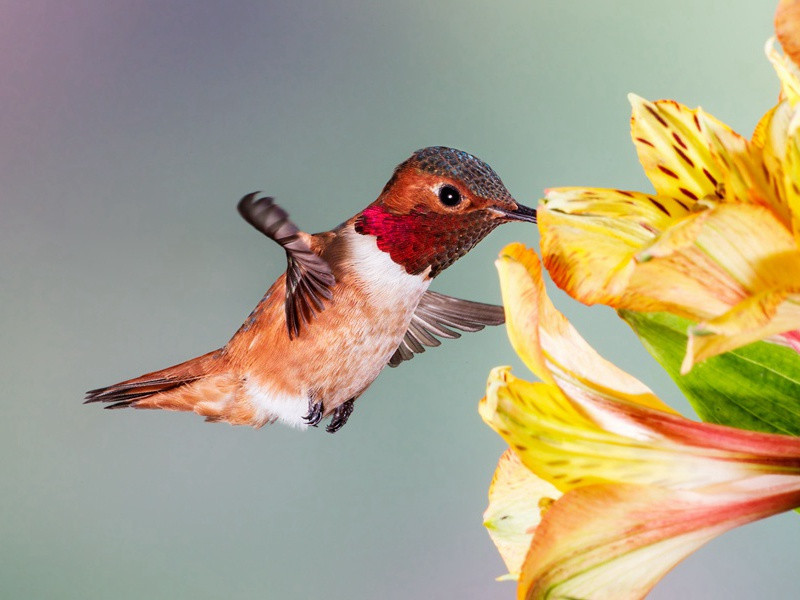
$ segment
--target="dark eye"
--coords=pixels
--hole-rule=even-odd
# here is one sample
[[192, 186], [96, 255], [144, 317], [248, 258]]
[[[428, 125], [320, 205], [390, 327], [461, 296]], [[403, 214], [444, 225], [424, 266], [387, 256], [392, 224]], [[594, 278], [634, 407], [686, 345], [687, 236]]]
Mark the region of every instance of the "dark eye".
[[450, 185], [443, 185], [439, 191], [439, 199], [444, 206], [453, 207], [457, 205], [461, 202], [461, 194], [456, 188]]

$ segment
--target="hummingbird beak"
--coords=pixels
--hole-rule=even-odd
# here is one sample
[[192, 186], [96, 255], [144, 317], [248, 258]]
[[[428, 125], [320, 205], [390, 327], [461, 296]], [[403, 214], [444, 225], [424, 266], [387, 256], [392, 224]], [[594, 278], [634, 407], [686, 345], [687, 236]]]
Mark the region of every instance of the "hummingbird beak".
[[491, 210], [503, 218], [513, 221], [529, 222], [533, 223], [537, 223], [537, 212], [536, 210], [520, 204], [516, 202], [516, 209], [511, 210], [497, 206], [491, 207]]

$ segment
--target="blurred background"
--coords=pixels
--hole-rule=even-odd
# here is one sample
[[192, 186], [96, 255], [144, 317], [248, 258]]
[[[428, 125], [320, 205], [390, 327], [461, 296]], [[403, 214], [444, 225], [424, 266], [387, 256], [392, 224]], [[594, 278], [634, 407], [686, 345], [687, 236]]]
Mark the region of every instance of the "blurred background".
[[[81, 404], [84, 391], [178, 362], [224, 344], [285, 266], [284, 252], [244, 223], [234, 209], [240, 196], [265, 189], [309, 232], [330, 229], [374, 200], [396, 164], [420, 147], [446, 144], [472, 152], [492, 165], [518, 200], [534, 204], [548, 185], [594, 185], [649, 190], [629, 138], [627, 92], [699, 105], [747, 136], [777, 97], [778, 82], [761, 49], [771, 30], [774, 3], [743, 0], [650, 2], [580, 0], [239, 2], [118, 0], [0, 1], [0, 381], [0, 597], [48, 599], [230, 599], [512, 598], [514, 584], [494, 581], [505, 569], [481, 524], [487, 488], [504, 443], [480, 419], [476, 410], [490, 367], [508, 363], [524, 376], [502, 328], [466, 335], [382, 375], [360, 400], [348, 425], [334, 437], [318, 429], [302, 433], [277, 426], [257, 430], [207, 424], [193, 414], [106, 410]], [[660, 599], [787, 597], [800, 595], [800, 519], [790, 513], [723, 535], [676, 568], [651, 595]], [[558, 292], [553, 300], [604, 355], [639, 377], [686, 415], [692, 414], [675, 387], [610, 309], [583, 307]], [[511, 240], [539, 244], [535, 228], [515, 223], [499, 229], [434, 283], [433, 289], [475, 300], [500, 302], [493, 258]]]

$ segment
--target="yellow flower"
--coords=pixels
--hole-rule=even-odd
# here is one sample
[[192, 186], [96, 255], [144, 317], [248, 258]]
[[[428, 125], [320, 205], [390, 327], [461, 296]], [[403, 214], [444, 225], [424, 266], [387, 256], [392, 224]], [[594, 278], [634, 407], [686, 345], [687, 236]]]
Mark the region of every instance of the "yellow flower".
[[517, 578], [519, 599], [554, 598], [613, 599], [642, 598], [674, 564], [715, 536], [734, 527], [800, 505], [800, 438], [759, 433], [690, 421], [668, 408], [644, 385], [597, 354], [547, 298], [537, 255], [517, 243], [505, 248], [497, 262], [509, 336], [515, 351], [542, 382], [532, 383], [514, 377], [507, 366], [493, 369], [479, 410], [483, 419], [509, 443], [510, 449], [501, 459], [492, 486], [485, 522], [513, 578]]
[[671, 100], [650, 102], [632, 94], [631, 134], [641, 162], [656, 194], [607, 189], [563, 188], [549, 190], [538, 211], [544, 263], [557, 284], [582, 302], [641, 311], [668, 311], [693, 320], [682, 371], [707, 358], [768, 337], [800, 349], [800, 193], [800, 69], [768, 44], [767, 52], [782, 82], [782, 101], [762, 118], [751, 141], [745, 139], [701, 109], [691, 109]]

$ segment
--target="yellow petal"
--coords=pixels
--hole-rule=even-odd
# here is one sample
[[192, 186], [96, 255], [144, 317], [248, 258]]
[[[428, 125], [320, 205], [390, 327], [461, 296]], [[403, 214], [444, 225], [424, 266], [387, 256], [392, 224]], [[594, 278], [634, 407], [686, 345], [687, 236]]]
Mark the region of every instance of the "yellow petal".
[[722, 166], [720, 170], [722, 178], [720, 188], [717, 195], [725, 202], [746, 202], [762, 204], [766, 206], [778, 204], [773, 196], [773, 190], [768, 186], [762, 167], [762, 161], [760, 148], [704, 112], [698, 111], [697, 117], [708, 136], [708, 146], [715, 161]]
[[[791, 224], [793, 233], [796, 241], [800, 244], [800, 125], [794, 129], [787, 141], [786, 152], [784, 157], [783, 172], [783, 188], [785, 201], [791, 216]], [[800, 114], [800, 108], [795, 113], [795, 118]]]
[[679, 199], [683, 202], [689, 204], [702, 197], [716, 194], [724, 174], [723, 167], [713, 157], [709, 147], [709, 133], [707, 129], [709, 123], [730, 131], [726, 126], [710, 117], [705, 122], [699, 119], [699, 109], [692, 110], [672, 100], [650, 102], [634, 94], [628, 94], [633, 110], [631, 121], [631, 133], [641, 164], [659, 196], [665, 196]]
[[501, 290], [506, 313], [507, 330], [512, 346], [528, 367], [544, 382], [556, 385], [565, 390], [581, 390], [577, 393], [595, 397], [615, 397], [670, 412], [670, 408], [664, 404], [642, 383], [603, 358], [586, 342], [569, 322], [553, 305], [546, 293], [540, 263], [536, 253], [520, 244], [511, 244], [502, 251], [496, 263], [500, 278]]
[[517, 579], [530, 546], [536, 528], [541, 520], [542, 513], [562, 494], [549, 483], [537, 477], [524, 465], [513, 451], [508, 450], [500, 457], [489, 491], [489, 504], [484, 514], [484, 525], [504, 561], [509, 573], [504, 579]]
[[779, 199], [779, 207], [777, 212], [782, 219], [792, 230], [796, 240], [800, 241], [800, 107], [792, 108], [788, 102], [783, 102], [767, 113], [756, 132], [763, 147], [762, 157], [769, 179], [769, 184], [775, 188], [775, 194]]
[[644, 252], [653, 262], [681, 253], [688, 253], [690, 248], [695, 248], [707, 256], [718, 265], [717, 269], [729, 275], [731, 279], [752, 294], [767, 289], [781, 289], [792, 288], [800, 282], [800, 250], [789, 232], [772, 211], [760, 206], [737, 204], [719, 204], [699, 215], [694, 215], [699, 226], [690, 228], [693, 239], [689, 245], [682, 235], [677, 243], [672, 243], [671, 236], [664, 236]]
[[784, 200], [776, 186], [772, 173], [765, 168], [762, 148], [758, 142], [752, 143], [701, 111], [696, 116], [707, 134], [709, 150], [717, 163], [724, 166], [721, 170], [721, 185], [718, 191], [718, 201], [728, 203], [746, 203], [759, 204], [771, 209], [789, 226], [790, 220]]
[[[669, 311], [688, 318], [710, 318], [727, 310], [744, 297], [744, 292], [700, 252], [675, 253], [659, 262], [649, 261], [647, 254], [638, 255], [646, 248], [651, 248], [662, 232], [687, 220], [696, 220], [699, 213], [690, 213], [673, 200], [641, 194], [595, 189], [569, 188], [550, 190], [539, 208], [539, 226], [544, 264], [556, 284], [578, 300], [587, 304], [603, 303], [613, 307], [642, 311]], [[709, 289], [708, 282], [716, 282], [714, 291]], [[724, 296], [720, 296], [720, 289], [728, 289]], [[656, 207], [653, 202], [657, 202], [664, 210]]]
[[[486, 397], [481, 401], [479, 412], [486, 423], [501, 435], [531, 471], [563, 491], [596, 483], [619, 482], [678, 488], [691, 488], [747, 478], [757, 471], [771, 468], [771, 456], [766, 461], [741, 451], [742, 462], [731, 459], [740, 457], [740, 453], [704, 446], [713, 435], [726, 441], [738, 431], [691, 422], [677, 415], [655, 410], [625, 401], [593, 398], [576, 394], [576, 398], [569, 398], [556, 386], [516, 379], [506, 367], [493, 369], [489, 379]], [[747, 444], [749, 439], [745, 434], [732, 441]]]
[[678, 252], [685, 251], [693, 246], [705, 223], [710, 214], [708, 207], [704, 201], [703, 206], [704, 210], [694, 213], [676, 221], [649, 245], [643, 248], [636, 256], [637, 262], [642, 263], [647, 262], [655, 258], [662, 258], [671, 256]]
[[759, 148], [701, 109], [691, 110], [676, 102], [668, 100], [649, 102], [635, 95], [629, 95], [633, 106], [632, 135], [644, 169], [660, 196], [678, 198], [691, 204], [695, 200], [712, 195], [728, 202], [752, 202], [768, 205], [778, 204], [762, 170]]
[[800, 327], [800, 294], [790, 294], [785, 291], [768, 290], [750, 297], [737, 305], [726, 313], [714, 319], [702, 322], [690, 328], [687, 350], [681, 369], [682, 374], [689, 372], [693, 365], [708, 358], [769, 337], [778, 334], [794, 330]]
[[768, 129], [773, 117], [774, 112], [777, 108], [777, 106], [771, 109], [761, 117], [755, 128], [751, 139], [751, 143], [760, 148], [763, 148], [766, 143], [768, 134]]
[[[791, 295], [800, 292], [800, 251], [793, 237], [772, 211], [760, 206], [740, 204], [721, 204], [700, 214], [691, 216], [682, 225], [692, 235], [682, 235], [680, 226], [664, 235], [639, 255], [652, 259], [646, 265], [662, 270], [662, 277], [649, 283], [653, 287], [663, 286], [662, 299], [682, 302], [677, 295], [687, 290], [669, 285], [677, 271], [680, 275], [690, 268], [696, 284], [705, 286], [704, 293], [696, 296], [693, 301], [713, 295], [720, 303], [728, 306], [715, 314], [706, 312], [707, 305], [692, 303], [692, 297], [683, 296], [683, 308], [694, 312], [693, 318], [701, 322], [689, 330], [689, 341], [682, 371], [687, 373], [695, 363], [707, 358], [774, 335], [800, 327], [800, 313]], [[652, 289], [649, 293], [656, 294], [658, 290]]]
[[539, 208], [539, 226], [544, 263], [556, 283], [576, 298], [587, 304], [610, 303], [627, 289], [634, 267], [634, 258], [640, 250], [653, 242], [659, 234], [689, 212], [688, 205], [673, 200], [635, 192], [587, 188], [559, 188], [549, 190]]
[[797, 481], [785, 482], [780, 490], [765, 490], [748, 495], [707, 494], [633, 485], [596, 485], [573, 490], [556, 502], [543, 518], [523, 567], [518, 588], [518, 600], [581, 598], [585, 600], [626, 600], [643, 598], [662, 577], [681, 560], [713, 538], [732, 528], [791, 508], [800, 501]]
[[[694, 339], [685, 367], [700, 359], [774, 334], [800, 327], [790, 306], [782, 309], [783, 318], [773, 323], [763, 322], [766, 307], [781, 304], [774, 301], [777, 296], [797, 293], [800, 282], [800, 249], [792, 233], [771, 208], [745, 203], [719, 203], [706, 199], [695, 204], [695, 208], [706, 206], [706, 210], [685, 214], [666, 222], [654, 222], [665, 231], [645, 234], [635, 226], [643, 216], [637, 209], [648, 201], [641, 195], [628, 198], [630, 214], [621, 215], [606, 204], [620, 201], [619, 193], [613, 191], [607, 200], [602, 190], [551, 190], [539, 211], [541, 242], [544, 261], [554, 281], [571, 295], [585, 303], [600, 302], [614, 307], [642, 311], [665, 310], [704, 323], [694, 334], [719, 333], [715, 338]], [[765, 304], [766, 294], [774, 298]], [[757, 327], [753, 319], [762, 319]]]

